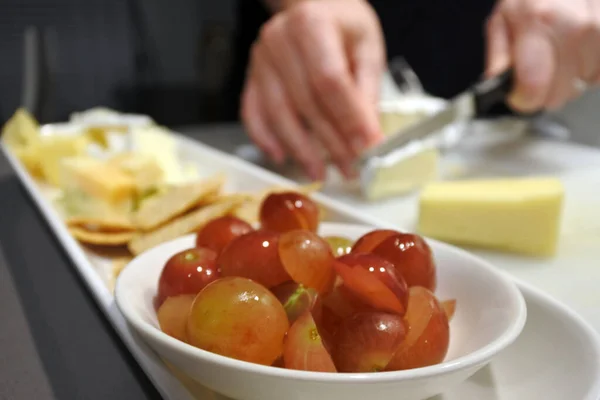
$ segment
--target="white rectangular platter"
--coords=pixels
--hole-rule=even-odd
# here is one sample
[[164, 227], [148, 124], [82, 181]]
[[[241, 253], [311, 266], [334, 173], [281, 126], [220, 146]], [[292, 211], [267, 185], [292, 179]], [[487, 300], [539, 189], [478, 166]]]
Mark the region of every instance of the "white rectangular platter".
[[[600, 396], [600, 378], [588, 375], [600, 370], [598, 359], [590, 359], [585, 348], [570, 348], [563, 352], [554, 351], [565, 340], [580, 341], [584, 347], [596, 340], [587, 325], [559, 305], [554, 309], [548, 310], [546, 297], [526, 285], [520, 285], [532, 314], [521, 339], [488, 367], [451, 393], [439, 397], [435, 400], [597, 400]], [[153, 351], [130, 330], [115, 304], [107, 279], [107, 261], [89, 252], [72, 237], [55, 209], [26, 170], [7, 148], [1, 146], [19, 178], [73, 262], [74, 266], [84, 279], [91, 293], [139, 364], [165, 399], [190, 400], [219, 399], [220, 397], [182, 376], [176, 377], [173, 371], [160, 360]], [[223, 153], [185, 137], [175, 134], [180, 157], [185, 161], [191, 161], [196, 164], [202, 177], [221, 172], [227, 176], [227, 191], [258, 191], [274, 186], [295, 186], [293, 182], [227, 154]], [[325, 208], [329, 221], [378, 225], [375, 218], [367, 217], [362, 211], [315, 193], [312, 197]], [[564, 367], [571, 371], [579, 366], [582, 371], [575, 379], [562, 372]], [[535, 340], [544, 334], [546, 339], [541, 342]], [[550, 364], [561, 368], [546, 368]], [[570, 325], [569, 329], [564, 328], [565, 323]]]

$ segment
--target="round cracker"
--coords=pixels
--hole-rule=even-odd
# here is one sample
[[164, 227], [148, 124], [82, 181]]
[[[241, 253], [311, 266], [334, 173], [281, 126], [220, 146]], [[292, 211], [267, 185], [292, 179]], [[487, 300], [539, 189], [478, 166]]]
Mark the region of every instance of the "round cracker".
[[78, 227], [73, 227], [73, 226], [69, 228], [69, 232], [79, 241], [83, 243], [102, 246], [119, 246], [124, 245], [131, 241], [138, 233], [132, 231], [120, 232], [97, 232], [91, 231]]

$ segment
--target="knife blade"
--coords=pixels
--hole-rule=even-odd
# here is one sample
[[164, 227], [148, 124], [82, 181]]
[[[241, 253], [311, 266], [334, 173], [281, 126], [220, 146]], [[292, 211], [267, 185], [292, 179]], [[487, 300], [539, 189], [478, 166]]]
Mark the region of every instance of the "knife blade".
[[479, 117], [493, 106], [503, 101], [512, 89], [514, 76], [513, 69], [509, 70], [495, 77], [484, 80], [476, 84], [450, 101], [444, 109], [427, 117], [420, 121], [391, 135], [381, 143], [363, 153], [359, 160], [362, 165], [371, 158], [385, 155], [416, 140], [421, 140], [438, 133], [443, 129], [455, 122], [469, 120]]

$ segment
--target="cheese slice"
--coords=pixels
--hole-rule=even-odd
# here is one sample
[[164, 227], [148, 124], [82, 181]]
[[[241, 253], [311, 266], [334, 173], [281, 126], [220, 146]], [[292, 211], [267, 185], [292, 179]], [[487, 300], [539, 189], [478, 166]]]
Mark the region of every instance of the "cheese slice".
[[557, 251], [564, 194], [563, 186], [559, 180], [551, 178], [522, 178], [514, 179], [480, 180], [431, 183], [425, 187], [420, 196], [418, 230], [423, 235], [460, 245], [475, 246], [535, 256], [553, 256]]
[[75, 157], [62, 160], [60, 174], [60, 186], [65, 192], [65, 194], [70, 195], [77, 193], [85, 194], [87, 198], [106, 203], [107, 205], [116, 210], [131, 210], [133, 198], [136, 192], [135, 180], [129, 175], [113, 165], [100, 160], [87, 157]]
[[40, 169], [46, 181], [54, 186], [59, 186], [60, 182], [60, 165], [63, 159], [83, 155], [89, 140], [84, 136], [42, 136], [36, 146], [36, 152]]
[[396, 160], [389, 160], [384, 164], [372, 165], [366, 174], [371, 176], [364, 176], [363, 189], [366, 198], [371, 201], [377, 200], [388, 197], [405, 194], [419, 188], [433, 180], [437, 179], [438, 175], [439, 152], [433, 148], [427, 148], [408, 157], [402, 157]]

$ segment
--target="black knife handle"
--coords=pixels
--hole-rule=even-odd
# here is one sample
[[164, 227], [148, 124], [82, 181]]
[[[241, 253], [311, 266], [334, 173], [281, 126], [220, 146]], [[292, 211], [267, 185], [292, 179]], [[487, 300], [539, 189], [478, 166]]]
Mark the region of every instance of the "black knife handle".
[[[474, 96], [476, 117], [482, 117], [495, 105], [503, 103], [512, 90], [514, 83], [514, 70], [511, 68], [499, 75], [482, 81], [476, 84], [472, 89]], [[525, 117], [532, 118], [542, 114], [542, 110], [538, 110], [530, 113], [518, 113], [520, 116]]]
[[508, 70], [497, 76], [481, 81], [474, 86], [472, 90], [474, 94], [475, 108], [476, 117], [482, 116], [494, 106], [500, 103], [503, 103], [513, 87], [514, 79], [514, 73], [512, 69], [508, 69]]

